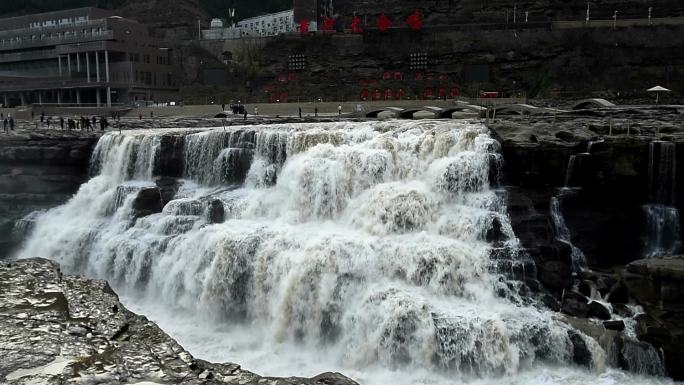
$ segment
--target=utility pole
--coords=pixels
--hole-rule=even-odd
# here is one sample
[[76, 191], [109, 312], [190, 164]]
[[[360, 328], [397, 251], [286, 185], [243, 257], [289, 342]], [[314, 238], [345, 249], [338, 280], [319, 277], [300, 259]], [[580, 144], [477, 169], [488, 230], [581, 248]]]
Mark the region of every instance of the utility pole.
[[588, 26], [590, 19], [590, 1], [588, 0], [587, 2], [586, 19], [586, 23]]
[[517, 3], [514, 3], [513, 21], [513, 24], [516, 24], [517, 20]]
[[652, 17], [652, 13], [653, 7], [649, 7], [648, 11], [648, 15], [649, 25], [652, 26], [653, 24]]

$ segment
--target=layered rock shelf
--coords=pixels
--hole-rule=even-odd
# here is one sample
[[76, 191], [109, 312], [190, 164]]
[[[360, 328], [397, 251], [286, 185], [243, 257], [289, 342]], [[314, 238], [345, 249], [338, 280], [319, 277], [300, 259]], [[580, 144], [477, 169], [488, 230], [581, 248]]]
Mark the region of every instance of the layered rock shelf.
[[231, 363], [214, 364], [196, 359], [152, 322], [127, 310], [106, 282], [61, 274], [58, 264], [50, 261], [38, 259], [6, 263], [0, 266], [0, 348], [3, 357], [0, 361], [0, 382], [7, 384], [60, 384], [65, 383], [98, 384], [238, 384], [243, 385], [258, 384], [355, 385], [355, 382], [337, 373], [325, 373], [313, 378], [266, 378], [242, 369], [239, 365]]

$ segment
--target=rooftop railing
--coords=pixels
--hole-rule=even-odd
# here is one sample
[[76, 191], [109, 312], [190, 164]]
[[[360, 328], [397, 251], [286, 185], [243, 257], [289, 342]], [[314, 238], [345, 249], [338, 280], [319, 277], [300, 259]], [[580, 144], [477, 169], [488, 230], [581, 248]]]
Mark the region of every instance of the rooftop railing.
[[11, 40], [13, 41], [5, 40], [3, 43], [0, 39], [0, 50], [5, 49], [17, 49], [35, 47], [54, 45], [65, 44], [103, 40], [109, 40], [114, 38], [114, 34], [112, 30], [102, 30], [104, 31], [89, 32], [85, 34], [81, 33], [73, 33], [68, 35], [56, 36], [47, 36], [40, 38], [33, 39]]

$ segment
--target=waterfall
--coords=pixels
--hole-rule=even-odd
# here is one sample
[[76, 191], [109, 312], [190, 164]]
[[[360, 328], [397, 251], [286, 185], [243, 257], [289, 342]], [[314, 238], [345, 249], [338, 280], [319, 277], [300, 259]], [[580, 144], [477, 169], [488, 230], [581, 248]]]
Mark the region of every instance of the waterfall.
[[602, 143], [603, 139], [598, 141], [589, 141], [587, 145], [587, 152], [584, 153], [574, 154], [569, 157], [568, 164], [566, 171], [564, 187], [558, 189], [556, 194], [551, 198], [550, 205], [550, 214], [556, 235], [556, 239], [568, 245], [571, 250], [572, 265], [575, 272], [579, 272], [587, 268], [587, 261], [583, 251], [573, 244], [571, 234], [562, 212], [562, 202], [564, 198], [570, 195], [578, 193], [581, 188], [584, 173], [585, 162], [591, 155], [591, 150], [596, 143]]
[[677, 254], [682, 250], [681, 223], [678, 209], [674, 207], [675, 201], [676, 175], [676, 148], [673, 142], [654, 141], [649, 144], [649, 203], [643, 206], [643, 210], [645, 217], [644, 244], [644, 253], [646, 257], [651, 258]]
[[587, 263], [586, 258], [582, 250], [575, 246], [572, 242], [570, 230], [568, 228], [561, 210], [561, 203], [563, 198], [570, 194], [576, 193], [573, 189], [565, 188], [560, 188], [558, 193], [551, 198], [550, 205], [551, 216], [556, 234], [556, 238], [560, 241], [570, 246], [571, 250], [571, 256], [573, 268], [576, 273], [587, 268]]
[[[134, 132], [103, 135], [93, 155], [92, 177], [67, 204], [38, 215], [19, 258], [42, 257], [58, 260], [65, 271], [107, 279], [123, 295], [129, 295], [139, 307], [152, 302], [172, 312], [240, 332], [239, 337], [250, 341], [230, 353], [235, 361], [264, 345], [267, 352], [278, 351], [277, 346], [296, 346], [297, 354], [311, 352], [311, 357], [331, 356], [341, 368], [354, 372], [378, 367], [401, 373], [424, 370], [458, 378], [514, 375], [541, 364], [563, 365], [572, 360], [573, 344], [570, 327], [536, 304], [524, 282], [535, 277], [534, 266], [513, 233], [502, 192], [492, 188], [501, 160], [499, 145], [480, 124], [422, 121], [277, 125], [172, 134], [185, 135], [183, 177], [172, 198], [161, 210], [141, 217], [135, 214], [140, 192], [155, 187], [154, 169], [161, 156], [158, 143], [163, 132]], [[596, 353], [594, 367], [601, 367], [603, 354]], [[264, 366], [285, 356], [258, 360]]]

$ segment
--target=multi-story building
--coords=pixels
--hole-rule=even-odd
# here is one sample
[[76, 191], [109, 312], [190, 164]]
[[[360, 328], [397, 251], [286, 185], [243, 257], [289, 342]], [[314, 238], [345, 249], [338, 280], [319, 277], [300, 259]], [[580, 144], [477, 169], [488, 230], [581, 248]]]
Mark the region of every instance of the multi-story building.
[[210, 29], [201, 31], [203, 39], [214, 40], [237, 39], [244, 37], [258, 37], [275, 36], [296, 31], [296, 27], [294, 23], [294, 14], [293, 10], [287, 10], [285, 11], [263, 15], [242, 20], [236, 23], [234, 26], [224, 27], [223, 22], [219, 19], [212, 20]]
[[116, 16], [109, 11], [91, 7], [0, 19], [0, 102], [6, 106], [33, 104], [50, 104], [92, 106], [110, 106], [114, 104], [131, 103], [141, 100], [170, 101], [177, 96], [179, 71], [169, 47], [149, 36], [146, 28], [137, 22]]

